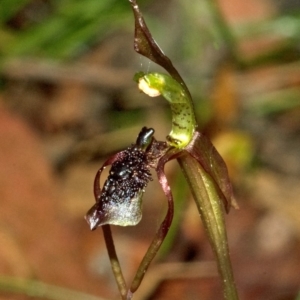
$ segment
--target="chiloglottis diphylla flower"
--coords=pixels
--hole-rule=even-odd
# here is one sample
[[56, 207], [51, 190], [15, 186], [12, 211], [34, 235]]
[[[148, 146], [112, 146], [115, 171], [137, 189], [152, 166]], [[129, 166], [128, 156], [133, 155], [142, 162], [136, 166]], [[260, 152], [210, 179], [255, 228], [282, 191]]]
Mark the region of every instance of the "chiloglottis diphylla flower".
[[[121, 274], [121, 268], [117, 262], [117, 269], [113, 268], [123, 299], [129, 299], [139, 286], [148, 267], [159, 249], [169, 230], [173, 216], [173, 199], [170, 187], [164, 172], [164, 166], [171, 159], [177, 159], [191, 187], [197, 206], [207, 230], [217, 256], [223, 259], [228, 252], [223, 223], [223, 208], [228, 212], [233, 202], [231, 185], [228, 175], [226, 164], [210, 141], [202, 134], [196, 131], [196, 126], [191, 99], [182, 86], [168, 74], [150, 73], [146, 74], [138, 73], [134, 78], [138, 83], [141, 90], [151, 96], [157, 96], [161, 95], [170, 103], [172, 114], [172, 129], [165, 142], [157, 141], [154, 137], [154, 129], [144, 127], [139, 134], [135, 144], [109, 158], [97, 172], [94, 183], [95, 205], [87, 212], [86, 219], [92, 230], [102, 225], [108, 250], [113, 245], [110, 230], [107, 232], [109, 224], [125, 226], [138, 224], [142, 216], [141, 207], [143, 194], [148, 183], [151, 179], [150, 167], [156, 171], [159, 182], [168, 200], [168, 208], [167, 213], [140, 265], [132, 284], [128, 290]], [[101, 190], [99, 181], [102, 172], [107, 165], [111, 165], [109, 175]], [[114, 247], [109, 253], [113, 267], [116, 263]]]
[[[238, 297], [234, 282], [229, 253], [224, 217], [224, 211], [229, 212], [230, 207], [235, 204], [226, 165], [222, 158], [210, 141], [202, 134], [198, 132], [190, 93], [182, 78], [169, 59], [162, 51], [153, 38], [147, 26], [135, 0], [129, 0], [134, 14], [135, 22], [134, 50], [162, 67], [171, 75], [155, 73], [138, 73], [134, 78], [138, 83], [140, 89], [151, 97], [162, 95], [170, 104], [172, 115], [172, 129], [164, 142], [156, 141], [153, 136], [154, 130], [150, 128], [143, 128], [135, 143], [127, 149], [116, 154], [107, 160], [99, 170], [96, 176], [94, 184], [94, 191], [96, 203], [88, 212], [86, 217], [91, 229], [102, 227], [112, 267], [122, 299], [130, 300], [140, 284], [150, 263], [156, 254], [168, 231], [173, 217], [173, 197], [164, 170], [165, 163], [172, 159], [177, 159], [189, 185], [208, 236], [210, 243], [215, 254], [220, 275], [222, 279], [225, 299], [237, 300]], [[131, 285], [128, 290], [115, 250], [109, 224], [120, 225], [124, 226], [137, 224], [141, 218], [141, 210], [142, 196], [147, 185], [151, 179], [150, 168], [155, 169], [159, 181], [168, 201], [168, 208], [167, 213], [145, 255], [136, 273]], [[99, 181], [100, 176], [104, 168], [111, 164], [110, 174], [101, 190]]]

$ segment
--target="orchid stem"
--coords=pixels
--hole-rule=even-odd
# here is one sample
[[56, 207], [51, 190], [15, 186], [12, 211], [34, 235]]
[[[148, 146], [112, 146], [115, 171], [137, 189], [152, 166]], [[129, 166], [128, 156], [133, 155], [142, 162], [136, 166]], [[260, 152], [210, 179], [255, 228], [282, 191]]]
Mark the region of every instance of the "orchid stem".
[[129, 291], [128, 294], [132, 295], [136, 291], [140, 285], [143, 278], [151, 262], [155, 256], [158, 251], [168, 232], [173, 218], [174, 211], [173, 202], [173, 198], [163, 169], [164, 167], [164, 163], [160, 163], [157, 169], [158, 178], [168, 201], [168, 209], [165, 218], [157, 232], [142, 261], [135, 276]]
[[126, 284], [121, 268], [116, 252], [112, 236], [111, 230], [109, 225], [103, 225], [102, 228], [106, 245], [106, 246], [110, 260], [113, 273], [117, 283], [121, 296], [123, 300], [127, 300], [127, 295], [126, 297], [127, 292], [127, 288]]
[[178, 161], [188, 182], [197, 205], [198, 210], [207, 233], [212, 248], [217, 259], [218, 270], [222, 279], [224, 294], [224, 298], [227, 300], [238, 300], [238, 296], [234, 280], [230, 258], [225, 224], [224, 217], [224, 209], [215, 188], [214, 183], [210, 176], [206, 173], [199, 163], [191, 155], [185, 155], [178, 158]]

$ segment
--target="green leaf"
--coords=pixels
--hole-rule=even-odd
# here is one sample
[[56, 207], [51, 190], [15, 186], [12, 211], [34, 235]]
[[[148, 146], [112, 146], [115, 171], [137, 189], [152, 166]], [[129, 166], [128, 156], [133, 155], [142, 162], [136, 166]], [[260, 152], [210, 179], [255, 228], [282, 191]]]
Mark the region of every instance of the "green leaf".
[[21, 10], [26, 4], [30, 2], [30, 0], [2, 0], [0, 4], [1, 9], [0, 10], [0, 24], [3, 23], [4, 23], [14, 16], [17, 12]]
[[185, 155], [177, 159], [189, 184], [204, 226], [210, 241], [211, 246], [215, 254], [220, 275], [221, 275], [223, 283], [224, 295], [225, 299], [230, 300], [237, 300], [238, 298], [233, 276], [229, 253], [226, 230], [221, 196], [213, 178], [208, 174], [197, 160], [189, 155]]

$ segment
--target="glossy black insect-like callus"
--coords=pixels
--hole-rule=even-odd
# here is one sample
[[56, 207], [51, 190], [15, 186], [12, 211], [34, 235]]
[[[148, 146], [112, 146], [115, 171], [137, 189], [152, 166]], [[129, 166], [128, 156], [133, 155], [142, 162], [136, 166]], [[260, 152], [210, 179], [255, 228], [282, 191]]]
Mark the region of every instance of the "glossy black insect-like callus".
[[147, 149], [151, 144], [153, 140], [154, 129], [152, 128], [143, 127], [141, 131], [138, 136], [136, 143], [136, 145], [142, 149], [143, 150], [147, 150]]
[[[144, 127], [140, 133], [135, 144], [116, 155], [114, 159], [109, 159], [99, 171], [96, 176], [95, 181], [95, 190], [96, 204], [87, 212], [86, 219], [92, 230], [102, 225], [108, 224], [124, 226], [136, 225], [141, 220], [142, 214], [141, 210], [142, 198], [145, 188], [150, 180], [152, 180], [150, 169], [151, 152], [148, 151], [153, 140], [154, 129]], [[105, 166], [112, 163], [108, 178], [105, 182], [102, 191], [99, 186], [99, 178]]]

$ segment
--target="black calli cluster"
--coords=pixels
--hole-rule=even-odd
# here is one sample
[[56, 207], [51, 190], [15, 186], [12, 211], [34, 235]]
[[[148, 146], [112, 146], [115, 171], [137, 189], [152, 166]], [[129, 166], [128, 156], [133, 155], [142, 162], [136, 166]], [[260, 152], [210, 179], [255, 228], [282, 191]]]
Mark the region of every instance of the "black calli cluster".
[[149, 180], [153, 180], [152, 179], [149, 166], [147, 163], [147, 157], [145, 152], [141, 150], [138, 146], [135, 145], [124, 151], [124, 155], [123, 159], [114, 163], [111, 168], [108, 178], [105, 183], [102, 192], [101, 199], [104, 205], [112, 201], [116, 203], [122, 203], [130, 200], [138, 195], [147, 185]]

